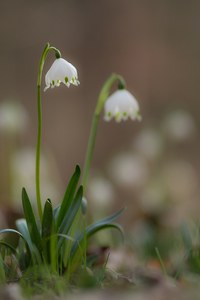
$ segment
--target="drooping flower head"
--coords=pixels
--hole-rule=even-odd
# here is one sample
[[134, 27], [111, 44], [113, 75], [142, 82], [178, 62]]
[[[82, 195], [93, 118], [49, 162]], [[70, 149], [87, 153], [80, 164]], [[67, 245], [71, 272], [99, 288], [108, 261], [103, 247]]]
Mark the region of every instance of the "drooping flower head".
[[128, 91], [125, 89], [120, 89], [116, 91], [111, 95], [110, 95], [105, 103], [104, 107], [105, 113], [104, 118], [106, 121], [110, 121], [111, 119], [115, 118], [116, 121], [119, 122], [122, 120], [126, 120], [129, 118], [133, 120], [141, 120], [141, 117], [139, 111], [139, 105], [137, 101], [133, 95]]
[[62, 58], [57, 58], [54, 62], [49, 70], [46, 74], [45, 79], [46, 86], [44, 90], [45, 92], [49, 87], [54, 88], [55, 86], [59, 87], [61, 82], [62, 83], [69, 87], [71, 83], [72, 84], [76, 86], [79, 84], [77, 71], [75, 67], [70, 63], [64, 59]]

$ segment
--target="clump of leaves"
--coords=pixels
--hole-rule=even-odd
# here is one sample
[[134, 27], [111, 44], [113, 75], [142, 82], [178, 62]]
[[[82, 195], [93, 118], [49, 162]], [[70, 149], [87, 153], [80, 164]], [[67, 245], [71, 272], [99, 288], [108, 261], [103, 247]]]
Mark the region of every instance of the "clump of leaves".
[[[123, 209], [112, 215], [87, 226], [85, 224], [85, 217], [82, 209], [83, 190], [82, 186], [78, 186], [79, 179], [81, 174], [79, 166], [77, 166], [69, 182], [61, 204], [54, 208], [50, 199], [47, 199], [43, 210], [42, 221], [36, 219], [30, 200], [25, 188], [22, 189], [22, 202], [24, 214], [24, 218], [16, 221], [17, 230], [13, 229], [4, 229], [0, 231], [1, 234], [6, 233], [13, 233], [19, 235], [19, 241], [16, 249], [9, 243], [4, 240], [0, 241], [1, 246], [9, 251], [15, 257], [21, 271], [25, 271], [34, 266], [47, 266], [50, 271], [59, 275], [66, 274], [67, 278], [70, 280], [72, 274], [80, 267], [87, 267], [87, 248], [89, 238], [99, 231], [108, 228], [112, 228], [116, 229], [122, 233], [123, 231], [119, 224], [114, 223], [114, 220], [122, 213]], [[5, 279], [3, 269], [5, 254], [1, 258], [1, 279]]]

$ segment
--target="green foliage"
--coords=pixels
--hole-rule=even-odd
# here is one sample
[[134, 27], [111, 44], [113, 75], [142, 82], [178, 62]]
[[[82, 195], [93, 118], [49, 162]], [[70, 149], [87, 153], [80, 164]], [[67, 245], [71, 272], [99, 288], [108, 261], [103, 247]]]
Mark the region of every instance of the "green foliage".
[[33, 243], [37, 248], [40, 251], [42, 251], [42, 240], [39, 231], [32, 208], [30, 201], [26, 192], [25, 188], [23, 188], [22, 191], [22, 201], [24, 214], [26, 222], [30, 236], [30, 238]]
[[53, 227], [53, 209], [52, 204], [50, 199], [48, 199], [45, 204], [43, 216], [42, 223], [42, 239], [48, 239], [51, 235]]
[[59, 228], [63, 222], [63, 220], [67, 211], [69, 211], [69, 207], [71, 206], [74, 196], [78, 183], [80, 176], [80, 170], [79, 166], [76, 166], [75, 172], [71, 178], [71, 179], [68, 185], [62, 202], [60, 206], [58, 217], [56, 221], [56, 227]]
[[[78, 186], [80, 175], [80, 168], [77, 166], [74, 173], [71, 178], [68, 185], [62, 201], [58, 207], [53, 208], [50, 198], [46, 200], [42, 216], [42, 221], [36, 220], [30, 200], [25, 188], [22, 189], [22, 202], [24, 214], [24, 218], [16, 221], [17, 230], [11, 229], [5, 229], [0, 231], [0, 233], [10, 233], [18, 235], [19, 241], [17, 249], [3, 240], [0, 241], [4, 248], [8, 249], [16, 258], [19, 266], [22, 271], [26, 271], [36, 266], [47, 268], [50, 274], [54, 274], [61, 275], [65, 273], [69, 281], [73, 272], [82, 267], [87, 268], [87, 263], [86, 252], [89, 238], [97, 232], [104, 229], [111, 228], [117, 229], [123, 234], [122, 228], [117, 224], [112, 222], [124, 211], [122, 210], [104, 219], [87, 226], [84, 221], [85, 217], [82, 213], [81, 207], [83, 196], [83, 190], [82, 186]], [[0, 280], [3, 281], [4, 277], [3, 259], [0, 256]]]
[[4, 264], [1, 254], [0, 257], [0, 284], [4, 283], [5, 281], [6, 283], [6, 277], [4, 269]]
[[31, 296], [35, 294], [37, 295], [40, 294], [48, 294], [51, 300], [55, 298], [55, 293], [58, 295], [62, 293], [62, 292], [66, 290], [66, 285], [65, 278], [60, 276], [56, 273], [51, 271], [48, 266], [42, 265], [38, 266], [30, 266], [24, 273], [22, 278], [21, 279], [20, 284], [23, 289], [26, 299], [32, 298]]
[[83, 244], [85, 236], [87, 240], [93, 235], [99, 231], [100, 231], [107, 228], [114, 228], [118, 230], [123, 236], [123, 231], [122, 227], [118, 224], [112, 223], [117, 217], [121, 215], [124, 210], [125, 209], [122, 209], [120, 210], [114, 214], [102, 220], [100, 220], [86, 227], [84, 232], [81, 232], [76, 240], [73, 244], [71, 252], [71, 259], [75, 255], [78, 249], [80, 249], [79, 246]]
[[185, 259], [184, 261], [185, 265], [185, 269], [193, 273], [200, 274], [200, 226], [195, 224], [194, 228], [189, 228], [188, 224], [184, 224], [182, 225], [182, 229], [181, 231], [185, 254], [184, 255]]

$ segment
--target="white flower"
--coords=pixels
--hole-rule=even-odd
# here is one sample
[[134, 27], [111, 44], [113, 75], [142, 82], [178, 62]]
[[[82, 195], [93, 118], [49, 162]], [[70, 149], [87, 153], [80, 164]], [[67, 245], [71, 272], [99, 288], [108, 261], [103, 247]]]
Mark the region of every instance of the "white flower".
[[121, 89], [116, 91], [110, 96], [108, 98], [104, 105], [105, 113], [104, 119], [109, 122], [113, 117], [118, 123], [122, 120], [126, 120], [130, 117], [133, 120], [140, 120], [141, 118], [139, 112], [139, 106], [137, 101], [133, 95], [125, 89]]
[[133, 145], [133, 149], [137, 148], [136, 149], [139, 154], [140, 152], [140, 155], [144, 155], [146, 158], [151, 160], [153, 159], [157, 159], [162, 152], [163, 148], [163, 140], [161, 135], [159, 132], [152, 128], [147, 128], [140, 132], [140, 133], [135, 139], [134, 137]]
[[115, 156], [112, 160], [109, 166], [109, 171], [110, 175], [116, 184], [117, 184], [122, 187], [131, 188], [140, 188], [144, 186], [149, 178], [149, 173], [148, 166], [146, 160], [142, 157], [136, 154], [133, 154], [128, 152], [124, 152]]
[[[36, 201], [35, 188], [33, 184], [35, 177], [35, 150], [31, 148], [23, 148], [22, 150], [16, 151], [12, 157], [11, 162], [11, 193], [13, 201], [13, 205], [19, 206], [19, 203], [17, 199], [20, 199], [21, 191], [21, 186], [25, 185], [29, 193], [30, 197], [33, 201], [33, 205], [36, 206]], [[59, 187], [61, 183], [59, 174], [49, 151], [45, 156], [41, 155], [41, 177], [42, 189], [41, 193], [42, 199], [46, 199], [50, 193], [52, 197], [55, 201], [60, 198]]]
[[45, 91], [50, 87], [52, 88], [56, 86], [59, 87], [61, 82], [65, 84], [68, 87], [72, 84], [77, 86], [79, 84], [77, 71], [75, 67], [70, 63], [62, 58], [57, 58], [59, 59], [56, 59], [49, 70], [46, 74], [45, 79], [46, 86], [44, 90]]
[[99, 176], [95, 176], [90, 179], [90, 184], [88, 187], [88, 196], [91, 200], [91, 204], [93, 208], [96, 212], [101, 212], [105, 210], [107, 210], [113, 205], [114, 195], [115, 197], [114, 189], [112, 185], [108, 180], [103, 177]]
[[187, 141], [185, 140], [189, 139], [194, 136], [196, 128], [195, 121], [194, 123], [194, 118], [186, 111], [180, 110], [176, 110], [168, 115], [165, 119], [163, 125], [164, 132], [173, 140], [177, 141], [178, 142]]
[[24, 108], [20, 103], [16, 101], [9, 100], [1, 103], [0, 108], [0, 132], [13, 133], [13, 134], [22, 133], [27, 127], [28, 119], [27, 114]]

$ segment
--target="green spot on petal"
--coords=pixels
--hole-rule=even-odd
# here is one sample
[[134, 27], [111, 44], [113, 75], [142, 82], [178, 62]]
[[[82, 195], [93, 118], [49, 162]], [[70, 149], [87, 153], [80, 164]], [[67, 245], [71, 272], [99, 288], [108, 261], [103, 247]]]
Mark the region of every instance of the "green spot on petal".
[[68, 81], [68, 77], [65, 77], [65, 83], [67, 84], [69, 80]]
[[120, 112], [117, 112], [115, 116], [118, 118], [120, 117]]

